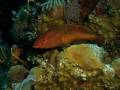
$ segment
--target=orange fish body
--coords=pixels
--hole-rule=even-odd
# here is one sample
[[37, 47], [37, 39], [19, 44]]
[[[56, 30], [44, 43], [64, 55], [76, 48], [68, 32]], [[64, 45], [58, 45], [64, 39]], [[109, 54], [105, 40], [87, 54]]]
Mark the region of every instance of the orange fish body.
[[104, 38], [99, 35], [93, 34], [90, 33], [90, 29], [84, 26], [78, 25], [60, 25], [55, 27], [53, 28], [52, 28], [43, 34], [41, 35], [40, 36], [36, 42], [34, 43], [33, 48], [39, 48], [43, 49], [44, 47], [44, 49], [51, 48], [65, 44], [69, 44], [73, 43], [77, 41], [85, 40], [89, 40], [95, 42], [100, 42], [100, 43], [104, 42]]

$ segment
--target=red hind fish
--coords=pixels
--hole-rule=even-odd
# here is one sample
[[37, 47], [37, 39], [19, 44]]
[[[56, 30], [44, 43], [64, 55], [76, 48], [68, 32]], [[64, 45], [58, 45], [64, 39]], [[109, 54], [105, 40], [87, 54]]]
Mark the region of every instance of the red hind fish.
[[44, 33], [45, 34], [40, 35], [40, 36], [37, 41], [36, 40], [33, 46], [33, 48], [39, 48], [43, 49], [52, 48], [58, 46], [69, 44], [79, 41], [83, 40], [87, 40], [97, 43], [102, 43], [104, 42], [104, 38], [101, 36], [96, 34], [92, 34], [90, 33], [90, 29], [84, 26], [78, 25], [61, 25], [54, 27]]

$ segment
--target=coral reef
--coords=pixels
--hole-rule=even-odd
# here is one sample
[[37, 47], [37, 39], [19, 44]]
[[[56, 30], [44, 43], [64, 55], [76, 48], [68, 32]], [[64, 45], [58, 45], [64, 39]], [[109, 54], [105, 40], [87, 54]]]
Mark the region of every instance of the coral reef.
[[[89, 76], [96, 76], [99, 72], [100, 74], [99, 70], [93, 70], [92, 72], [90, 71], [86, 71], [79, 66], [78, 64], [71, 60], [67, 58], [63, 59], [61, 62], [60, 60], [60, 65], [58, 69], [59, 69], [57, 73], [58, 74], [58, 78], [59, 84], [62, 84], [62, 87], [60, 88], [76, 88], [76, 86], [79, 87], [79, 86], [82, 87], [86, 86], [87, 83], [87, 78], [88, 80]], [[82, 83], [86, 83], [85, 85]]]
[[115, 59], [111, 64], [112, 69], [113, 68], [116, 75], [120, 78], [120, 58], [117, 59]]
[[[62, 89], [65, 88], [70, 89], [70, 88], [74, 90], [74, 89], [89, 90], [102, 90], [109, 89], [118, 90], [120, 80], [118, 78], [117, 82], [115, 78], [115, 74], [114, 72], [115, 70], [116, 69], [111, 67], [111, 64], [105, 64], [104, 61], [107, 56], [106, 50], [105, 52], [102, 48], [101, 48], [95, 45], [91, 44], [82, 44], [78, 45], [71, 45], [73, 46], [66, 48], [62, 53], [61, 51], [58, 55], [59, 64], [58, 62], [58, 73], [57, 71], [58, 76], [57, 78], [61, 85], [62, 82]], [[97, 60], [95, 61], [91, 60], [90, 61], [91, 57], [95, 59]], [[97, 61], [101, 63], [95, 63]], [[87, 63], [88, 61], [88, 65]], [[102, 63], [102, 67], [101, 65]], [[92, 70], [91, 68], [92, 66]], [[60, 86], [59, 84], [58, 86]]]
[[120, 18], [119, 8], [118, 10], [119, 6], [117, 5], [116, 4], [117, 1], [115, 0], [109, 0], [111, 1], [105, 0], [100, 0], [99, 2], [94, 9], [88, 16], [89, 21], [90, 20], [89, 22], [85, 22], [86, 25], [90, 27], [93, 31], [94, 32], [99, 34], [105, 37], [105, 42], [104, 47], [107, 52], [109, 52], [109, 56], [111, 59], [111, 61], [115, 59], [116, 58], [118, 58], [118, 53], [117, 53], [119, 48], [117, 47], [119, 47], [117, 37], [119, 35], [120, 21], [119, 16]]
[[51, 21], [60, 20], [62, 19], [63, 21], [63, 14], [64, 10], [65, 2], [64, 0], [49, 0], [39, 6], [43, 7], [42, 8], [42, 12], [43, 12], [45, 16], [43, 16], [49, 20], [47, 21], [53, 20]]
[[64, 12], [64, 8], [62, 6], [57, 9], [55, 8], [54, 7], [49, 10], [46, 11], [44, 18], [47, 19], [48, 19], [49, 23], [51, 21], [49, 20], [55, 21], [55, 19], [57, 23], [57, 21], [62, 23], [63, 21], [62, 22], [63, 18], [64, 14], [63, 16], [64, 13], [62, 12]]
[[13, 35], [16, 42], [21, 43], [19, 42], [23, 43], [25, 40], [29, 42], [26, 42], [26, 44], [36, 38], [37, 34], [35, 31], [34, 33], [35, 29], [35, 21], [36, 9], [34, 7], [28, 6], [23, 6], [23, 8], [22, 6], [20, 10], [16, 15], [14, 19], [13, 17], [14, 25], [14, 26], [12, 30], [11, 31], [11, 32]]
[[57, 71], [59, 84], [58, 86], [62, 85], [61, 89], [65, 89], [66, 90], [71, 89], [75, 90], [73, 89], [88, 90], [103, 90], [108, 89], [108, 90], [112, 89], [114, 90], [118, 90], [120, 80], [116, 82], [115, 81], [114, 69], [110, 67], [110, 65], [105, 64], [102, 70], [93, 70], [91, 71], [82, 69], [78, 64], [69, 59], [66, 58], [60, 62], [60, 65], [58, 73]]
[[99, 69], [103, 69], [103, 64], [102, 60], [104, 60], [107, 54], [106, 51], [105, 51], [101, 48], [93, 44], [81, 44], [79, 45], [73, 45], [68, 48], [67, 48], [62, 52], [58, 55], [57, 59], [60, 63], [61, 60], [67, 59], [66, 58], [71, 60], [77, 63], [82, 69], [89, 70]]
[[50, 58], [50, 64], [54, 67], [56, 68], [56, 59], [59, 52], [56, 48], [55, 50], [52, 50], [52, 54]]
[[8, 74], [8, 78], [11, 83], [18, 83], [22, 81], [25, 77], [25, 75], [27, 75], [29, 71], [23, 66], [21, 65], [14, 65], [16, 66], [12, 66], [9, 71]]
[[[1, 30], [0, 33], [0, 89], [7, 90], [120, 90], [120, 67], [119, 69], [120, 62], [120, 11], [119, 0], [27, 0], [26, 5], [21, 7], [19, 11], [14, 15], [13, 22], [13, 27], [10, 31], [15, 41], [10, 43], [12, 44], [8, 47], [4, 40], [1, 36]], [[10, 46], [11, 50], [9, 50]]]
[[[33, 62], [32, 63], [34, 66], [36, 62], [38, 65], [30, 69], [30, 72], [27, 78], [23, 79], [20, 80], [23, 82], [15, 83], [13, 85], [14, 90], [21, 89], [25, 90], [26, 88], [30, 90], [44, 90], [48, 89], [59, 90], [77, 89], [86, 90], [103, 90], [108, 89], [118, 90], [119, 86], [120, 86], [119, 82], [120, 82], [119, 78], [115, 79], [116, 78], [115, 74], [116, 75], [120, 74], [115, 71], [119, 69], [114, 68], [116, 65], [117, 63], [119, 66], [119, 62], [116, 62], [116, 60], [110, 64], [105, 64], [106, 56], [107, 58], [107, 53], [104, 49], [93, 44], [80, 44], [78, 45], [73, 45], [67, 48], [63, 51], [61, 51], [58, 55], [58, 51], [55, 50], [54, 52], [56, 52], [55, 55], [55, 57], [57, 53], [57, 67], [56, 71], [55, 68], [50, 64], [49, 59], [45, 58], [44, 58], [40, 55], [35, 56], [35, 55], [30, 56], [29, 55], [28, 60]], [[20, 74], [19, 75], [25, 76], [21, 73], [21, 70], [23, 74], [23, 70], [24, 69], [20, 70], [16, 68], [13, 70], [17, 70]], [[53, 53], [53, 55], [53, 61], [55, 58]], [[13, 75], [15, 71], [10, 73]], [[21, 68], [23, 68], [23, 66], [19, 65]], [[29, 87], [33, 86], [33, 89]], [[11, 68], [15, 67], [17, 66], [14, 66]], [[29, 77], [30, 75], [30, 79]]]
[[110, 0], [109, 3], [110, 1], [110, 6], [111, 6], [115, 8], [120, 9], [119, 2], [120, 4], [120, 1], [118, 0]]
[[[54, 85], [53, 86], [54, 82], [54, 79], [53, 79], [55, 71], [54, 73], [54, 69], [52, 65], [50, 64], [45, 60], [43, 60], [38, 57], [39, 59], [39, 66], [33, 67], [30, 71], [30, 75], [35, 75], [36, 77], [37, 82], [36, 80], [35, 82], [34, 85], [35, 83], [34, 88], [36, 90], [44, 90], [52, 88]], [[47, 84], [47, 88], [46, 86]]]
[[[100, 34], [105, 37], [106, 42], [105, 40], [106, 44], [107, 43], [112, 40], [115, 39], [118, 32], [117, 27], [113, 25], [115, 24], [111, 23], [112, 22], [113, 22], [111, 17], [107, 17], [109, 16], [107, 15], [100, 16], [102, 15], [94, 17], [94, 15], [89, 15], [90, 22], [94, 22], [92, 23], [90, 23], [89, 26], [96, 32]], [[98, 25], [96, 25], [97, 22]], [[112, 41], [111, 43], [113, 43]]]

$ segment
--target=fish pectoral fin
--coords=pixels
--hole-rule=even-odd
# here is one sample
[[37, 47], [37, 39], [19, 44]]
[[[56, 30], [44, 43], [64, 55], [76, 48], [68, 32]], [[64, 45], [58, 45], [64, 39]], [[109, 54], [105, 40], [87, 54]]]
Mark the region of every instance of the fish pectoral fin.
[[69, 47], [71, 44], [64, 43], [63, 45], [63, 42], [60, 46], [64, 48]]
[[73, 44], [77, 44], [88, 43], [91, 41], [87, 40], [81, 40], [79, 41], [74, 41]]

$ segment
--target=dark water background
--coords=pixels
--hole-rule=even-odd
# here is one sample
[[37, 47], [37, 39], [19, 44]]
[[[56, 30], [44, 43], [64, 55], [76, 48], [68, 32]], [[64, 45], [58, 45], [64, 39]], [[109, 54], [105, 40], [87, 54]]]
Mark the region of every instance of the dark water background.
[[12, 29], [13, 24], [12, 17], [14, 17], [13, 13], [11, 12], [13, 11], [17, 12], [19, 10], [20, 6], [24, 6], [25, 5], [27, 1], [25, 0], [0, 0], [0, 31], [2, 32], [3, 42], [4, 43], [8, 42], [7, 43], [7, 44], [10, 48], [11, 46], [14, 42], [14, 40], [9, 31], [10, 30]]

